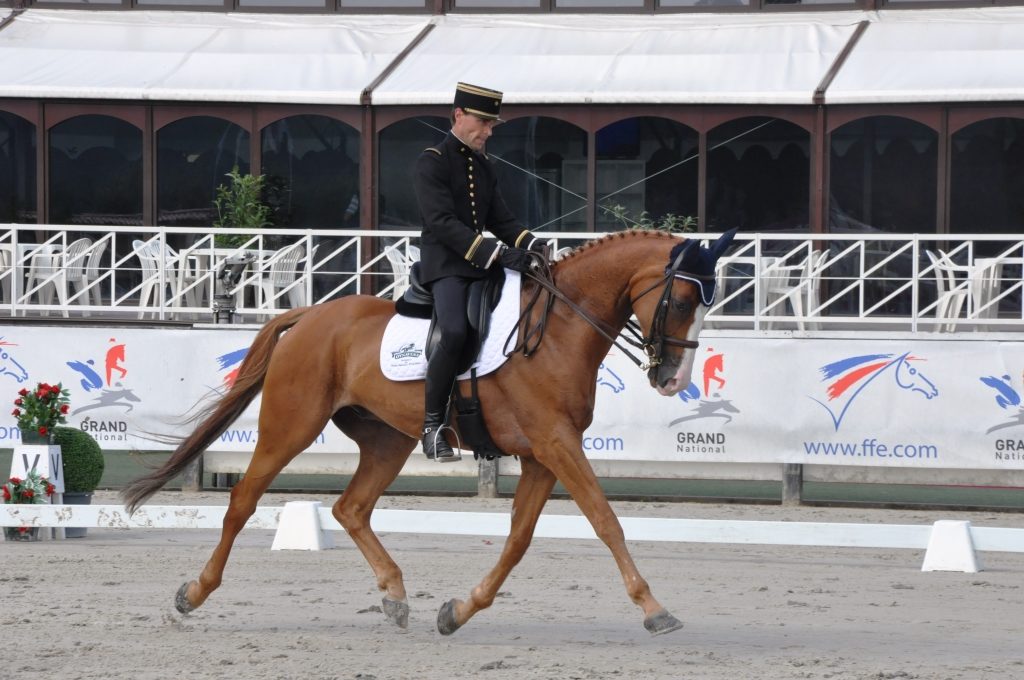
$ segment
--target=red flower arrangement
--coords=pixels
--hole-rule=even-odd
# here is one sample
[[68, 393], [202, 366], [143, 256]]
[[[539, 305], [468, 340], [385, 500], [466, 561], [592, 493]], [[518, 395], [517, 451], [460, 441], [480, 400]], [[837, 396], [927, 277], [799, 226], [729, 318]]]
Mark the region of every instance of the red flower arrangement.
[[[33, 469], [27, 473], [26, 478], [12, 477], [1, 487], [4, 504], [44, 504], [48, 502], [48, 498], [54, 493], [55, 486]], [[32, 528], [23, 526], [21, 527], [6, 527], [4, 531], [20, 534], [27, 534]]]
[[11, 413], [17, 420], [19, 429], [37, 432], [42, 436], [48, 435], [56, 425], [66, 423], [66, 416], [69, 411], [69, 391], [63, 388], [61, 382], [55, 385], [39, 382], [33, 391], [23, 388], [18, 392], [18, 396], [14, 401], [15, 408]]

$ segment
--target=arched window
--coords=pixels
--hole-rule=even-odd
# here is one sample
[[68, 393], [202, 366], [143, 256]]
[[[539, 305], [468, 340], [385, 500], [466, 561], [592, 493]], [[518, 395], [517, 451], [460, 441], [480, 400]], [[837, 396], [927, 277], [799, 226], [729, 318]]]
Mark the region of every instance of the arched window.
[[143, 204], [142, 177], [142, 131], [130, 123], [107, 115], [88, 114], [73, 117], [54, 126], [49, 133], [49, 222], [60, 224], [142, 225]]
[[228, 182], [226, 176], [235, 166], [242, 175], [250, 172], [249, 150], [250, 134], [238, 125], [222, 119], [208, 116], [193, 116], [170, 123], [157, 131], [157, 223], [162, 226], [210, 226], [217, 218], [214, 202], [217, 187]]
[[618, 121], [599, 130], [596, 135], [597, 171], [597, 231], [608, 231], [639, 225], [643, 216], [657, 225], [663, 224], [666, 218], [692, 218], [696, 229], [698, 189], [698, 132], [680, 123], [659, 117], [638, 117]]
[[0, 222], [15, 223], [33, 223], [37, 221], [36, 198], [36, 129], [34, 125], [16, 115], [0, 111]]
[[343, 228], [359, 228], [359, 133], [348, 124], [323, 115], [296, 115], [276, 121], [263, 129], [261, 134], [262, 172], [266, 177], [269, 198], [275, 213], [275, 225], [281, 227], [336, 229]]
[[487, 143], [487, 151], [497, 172], [500, 190], [509, 208], [525, 227], [538, 231], [580, 231], [586, 229], [586, 173], [587, 155], [586, 132], [573, 124], [552, 117], [530, 116], [514, 119], [495, 127], [493, 136]]
[[737, 227], [745, 231], [779, 230], [784, 231], [806, 231], [809, 227], [809, 158], [810, 136], [808, 131], [788, 121], [769, 117], [748, 117], [723, 123], [708, 133], [707, 195], [707, 230], [716, 231]]
[[[261, 165], [265, 180], [266, 200], [273, 210], [275, 226], [317, 229], [359, 228], [359, 155], [360, 135], [352, 126], [330, 117], [313, 114], [289, 116], [266, 126], [261, 132]], [[338, 253], [344, 240], [315, 236], [317, 254], [314, 259], [315, 272], [313, 278], [315, 298], [321, 300], [353, 292], [355, 288], [342, 286], [356, 271], [355, 248]]]
[[1024, 119], [1002, 117], [977, 122], [961, 129], [952, 135], [951, 155], [950, 231], [957, 233], [1018, 233], [1024, 230]]
[[397, 122], [381, 130], [379, 134], [378, 224], [381, 229], [421, 229], [421, 220], [413, 187], [413, 175], [417, 158], [424, 149], [439, 142], [450, 128], [449, 120], [436, 116], [421, 116]]
[[879, 230], [904, 233], [936, 231], [937, 132], [922, 123], [894, 116], [876, 116], [856, 120], [841, 126], [831, 133], [829, 174], [830, 230], [859, 231]]

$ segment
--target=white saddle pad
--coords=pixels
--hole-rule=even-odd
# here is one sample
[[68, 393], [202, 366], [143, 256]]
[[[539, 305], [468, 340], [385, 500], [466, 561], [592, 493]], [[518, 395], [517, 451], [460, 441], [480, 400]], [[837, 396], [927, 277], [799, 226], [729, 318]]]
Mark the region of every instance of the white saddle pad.
[[[426, 371], [425, 349], [430, 320], [396, 315], [389, 321], [382, 339], [380, 354], [381, 369], [386, 378], [397, 381], [424, 380]], [[500, 301], [492, 315], [490, 330], [477, 360], [469, 370], [475, 369], [479, 377], [497, 370], [507, 359], [505, 355], [505, 345], [510, 333], [516, 330], [507, 345], [511, 350], [518, 340], [516, 326], [520, 313], [519, 306], [521, 281], [519, 272], [505, 270], [506, 277]], [[458, 379], [469, 379], [470, 374], [467, 370]]]

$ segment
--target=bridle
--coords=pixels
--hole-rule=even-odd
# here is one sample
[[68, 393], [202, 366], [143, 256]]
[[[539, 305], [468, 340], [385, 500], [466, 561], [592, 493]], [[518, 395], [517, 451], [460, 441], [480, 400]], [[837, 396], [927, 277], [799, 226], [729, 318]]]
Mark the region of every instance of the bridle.
[[[714, 294], [705, 297], [703, 284], [715, 281], [715, 275], [703, 275], [679, 270], [686, 255], [698, 241], [687, 241], [675, 259], [666, 269], [664, 277], [652, 284], [630, 300], [631, 307], [638, 301], [661, 286], [661, 292], [648, 334], [643, 335], [639, 324], [631, 319], [617, 336], [605, 328], [603, 322], [596, 320], [555, 286], [546, 254], [529, 252], [534, 266], [525, 275], [538, 285], [505, 343], [506, 357], [520, 350], [529, 357], [539, 346], [545, 330], [548, 313], [556, 297], [622, 352], [653, 381], [658, 367], [663, 363], [663, 354], [666, 346], [697, 349], [700, 342], [686, 339], [681, 340], [665, 335], [665, 326], [671, 301], [672, 288], [676, 279], [688, 280], [696, 284], [701, 291], [701, 302], [707, 306], [713, 304]], [[549, 293], [538, 322], [529, 328], [527, 322], [540, 297], [541, 289]], [[522, 339], [509, 351], [507, 344], [520, 327], [524, 327]], [[647, 361], [637, 358], [630, 349], [620, 342], [619, 338], [628, 345], [643, 352]]]
[[701, 275], [679, 269], [689, 249], [696, 245], [697, 241], [687, 241], [676, 258], [666, 270], [664, 278], [656, 282], [629, 301], [631, 306], [662, 284], [662, 290], [652, 320], [650, 331], [646, 336], [641, 336], [639, 323], [629, 320], [623, 330], [630, 333], [633, 337], [624, 339], [631, 345], [644, 351], [647, 358], [647, 364], [640, 364], [634, 357], [630, 356], [641, 369], [647, 371], [650, 379], [654, 381], [656, 369], [663, 361], [664, 349], [666, 345], [686, 349], [698, 349], [699, 341], [686, 339], [677, 339], [666, 334], [664, 329], [670, 306], [673, 286], [676, 279], [690, 280], [697, 285], [701, 292], [701, 302], [709, 307], [713, 302], [713, 293], [706, 299], [704, 295], [704, 283], [714, 283], [715, 275]]

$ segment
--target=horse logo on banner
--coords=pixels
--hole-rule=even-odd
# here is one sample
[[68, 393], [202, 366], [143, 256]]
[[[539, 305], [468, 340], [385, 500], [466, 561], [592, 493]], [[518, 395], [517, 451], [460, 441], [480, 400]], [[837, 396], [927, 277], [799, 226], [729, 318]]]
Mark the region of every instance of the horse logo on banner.
[[[668, 427], [672, 427], [686, 421], [710, 418], [721, 418], [727, 423], [732, 421], [732, 414], [737, 414], [741, 412], [730, 400], [721, 398], [721, 391], [726, 387], [726, 380], [724, 376], [724, 353], [716, 352], [712, 346], [706, 350], [712, 354], [705, 359], [702, 370], [702, 381], [703, 391], [695, 382], [690, 382], [687, 388], [678, 393], [679, 399], [686, 403], [697, 400], [697, 404], [690, 414], [673, 420], [669, 423]], [[716, 389], [712, 395], [711, 389]]]
[[[979, 378], [982, 383], [996, 391], [995, 402], [1002, 410], [1010, 410], [1011, 414], [1007, 420], [988, 429], [986, 434], [1005, 429], [1024, 425], [1024, 408], [1020, 393], [1011, 385], [1011, 379], [1009, 375], [1004, 375], [1000, 378], [993, 376], [987, 376]], [[1011, 409], [1016, 406], [1016, 410]]]
[[233, 385], [240, 369], [242, 362], [248, 352], [249, 348], [245, 347], [216, 357], [218, 369], [222, 371], [226, 370], [228, 371], [222, 378], [223, 388], [230, 389]]
[[602, 362], [598, 368], [597, 386], [605, 386], [611, 389], [613, 393], [617, 394], [625, 389], [625, 384], [621, 377], [609, 368], [606, 363]]
[[16, 382], [21, 383], [25, 382], [28, 378], [28, 374], [26, 370], [10, 353], [7, 349], [8, 347], [17, 346], [17, 344], [6, 341], [0, 335], [0, 376], [8, 375], [14, 378]]
[[827, 410], [837, 431], [850, 408], [862, 392], [880, 376], [884, 374], [891, 375], [899, 388], [922, 394], [928, 401], [939, 395], [938, 388], [912, 363], [923, 360], [908, 353], [897, 356], [890, 354], [875, 354], [850, 357], [820, 367], [819, 371], [827, 384], [825, 401], [809, 397]]
[[74, 410], [71, 415], [75, 415], [97, 409], [117, 406], [123, 408], [126, 414], [134, 409], [134, 404], [140, 403], [141, 399], [129, 388], [125, 387], [121, 381], [129, 375], [125, 363], [126, 344], [117, 342], [116, 338], [110, 338], [110, 345], [105, 354], [101, 373], [97, 371], [96, 361], [92, 359], [67, 361], [66, 365], [80, 375], [79, 385], [85, 392], [90, 393], [98, 390], [99, 394], [88, 404]]

